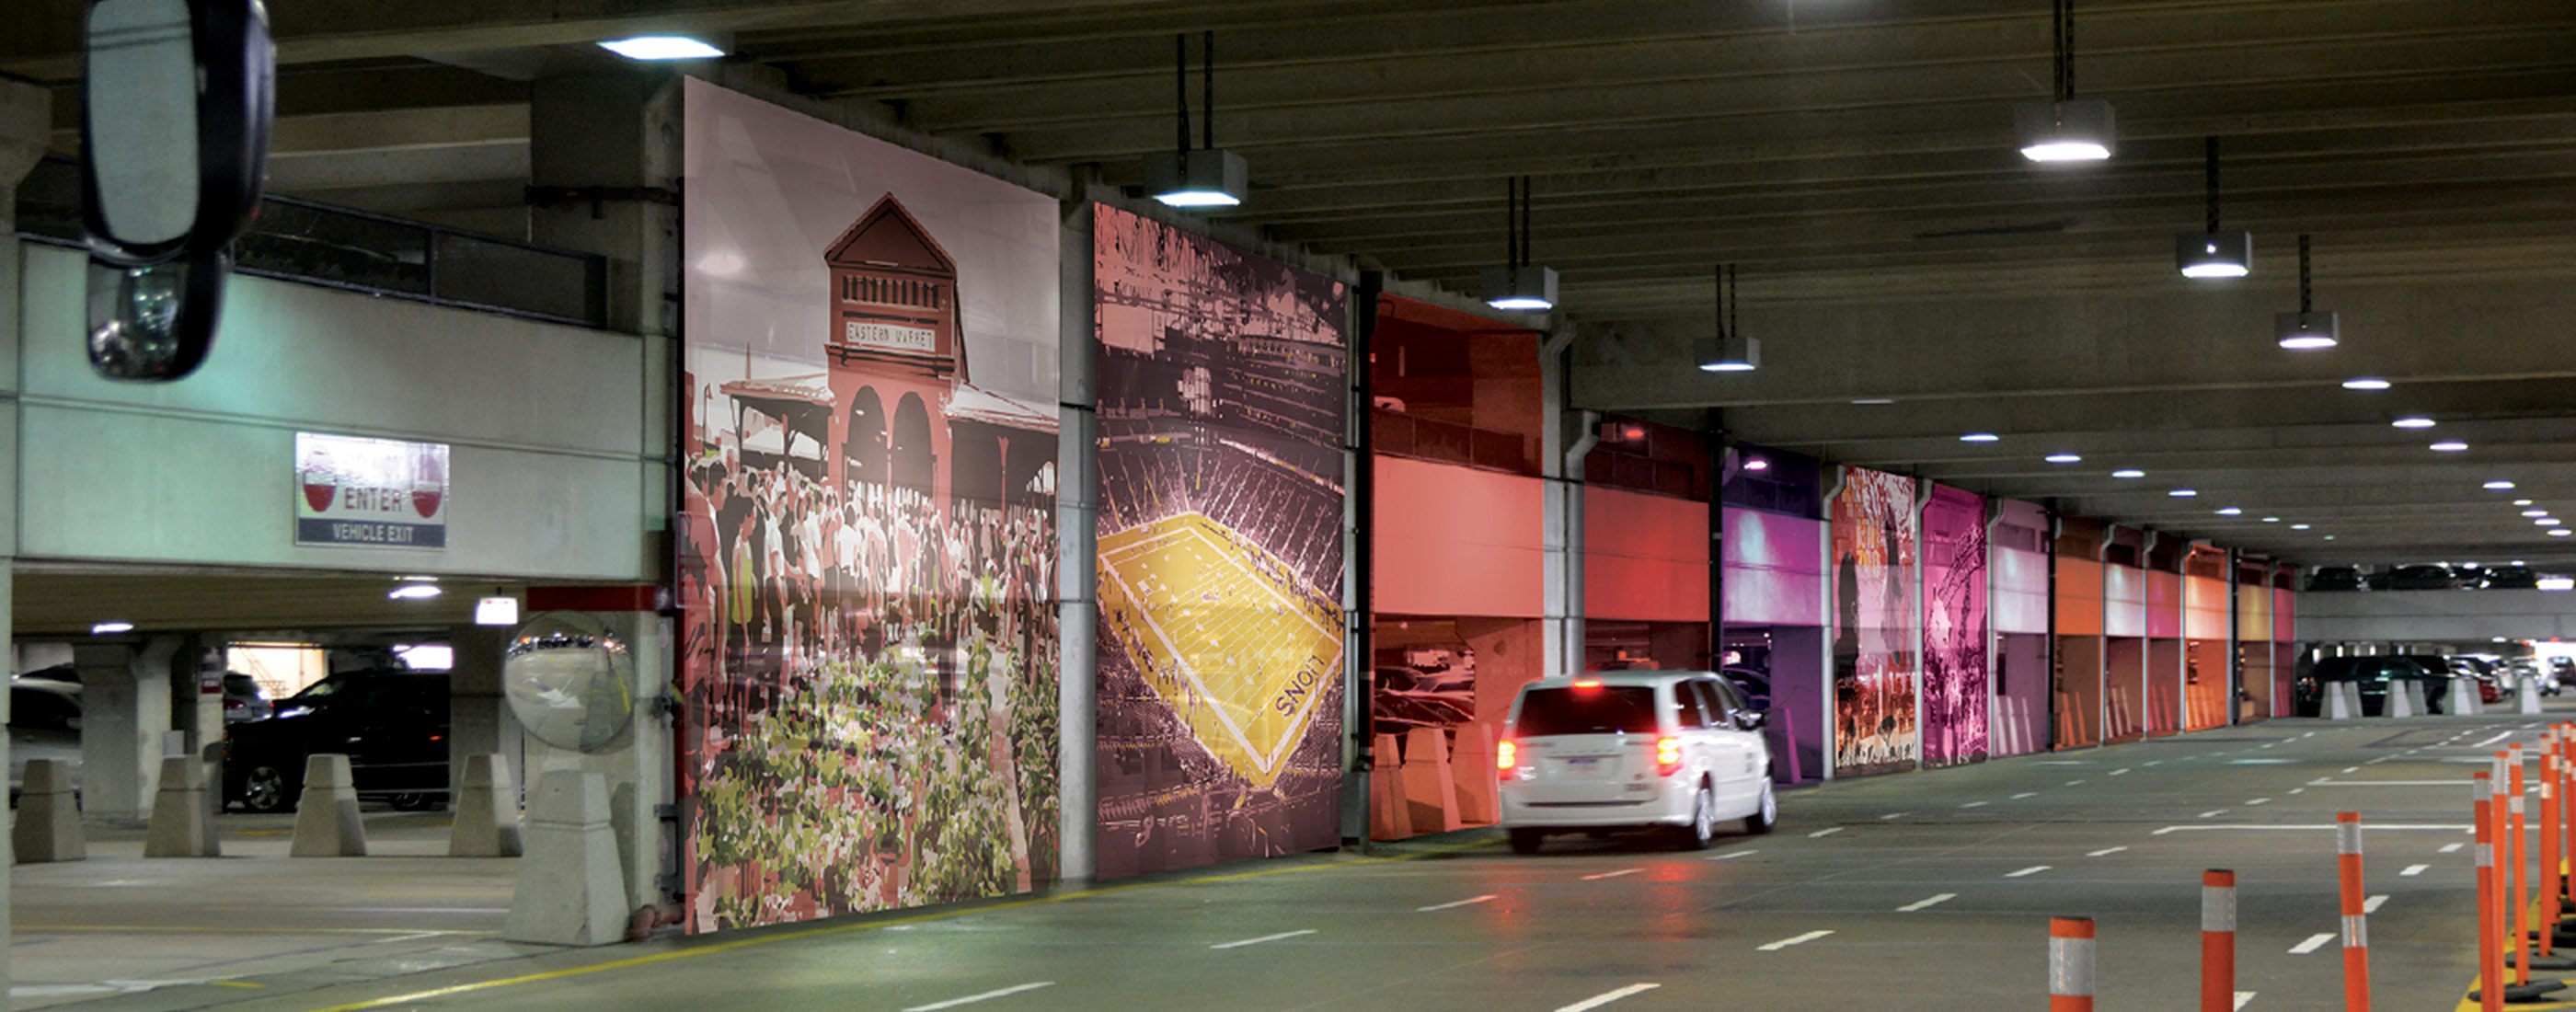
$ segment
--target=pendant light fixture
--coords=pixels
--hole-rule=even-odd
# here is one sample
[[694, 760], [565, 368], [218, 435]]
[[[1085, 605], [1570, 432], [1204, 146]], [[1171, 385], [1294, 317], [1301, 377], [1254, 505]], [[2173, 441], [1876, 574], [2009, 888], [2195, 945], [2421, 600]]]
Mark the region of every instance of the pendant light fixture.
[[1695, 342], [1697, 365], [1704, 372], [1748, 372], [1756, 370], [1759, 364], [1759, 342], [1743, 335], [1736, 325], [1736, 300], [1740, 290], [1732, 264], [1715, 267], [1717, 322], [1716, 337]]
[[[2336, 347], [2339, 339], [2339, 319], [2334, 312], [2318, 312], [2313, 309], [2310, 235], [2302, 234], [2299, 238], [2299, 311], [2276, 314], [2276, 328], [2279, 347], [2292, 350], [2320, 350]], [[2355, 381], [2345, 381], [2346, 388], [2369, 389], [2373, 387], [2354, 387]], [[2384, 389], [2387, 383], [2380, 381], [2377, 389]]]
[[2197, 279], [2227, 279], [2243, 277], [2250, 273], [2250, 232], [2222, 232], [2220, 218], [2219, 140], [2214, 135], [2205, 141], [2205, 161], [2207, 228], [2202, 234], [2183, 233], [2176, 236], [2177, 267], [2185, 277]]
[[2073, 25], [2073, 0], [2053, 0], [2052, 38], [2054, 53], [2053, 93], [2050, 100], [2016, 103], [2014, 110], [2016, 133], [2024, 157], [2035, 163], [2097, 162], [2110, 158], [2116, 149], [2115, 114], [2109, 102], [2075, 99], [2072, 53]]
[[1530, 222], [1530, 177], [1507, 178], [1507, 266], [1485, 270], [1483, 281], [1483, 298], [1494, 309], [1521, 311], [1545, 311], [1553, 308], [1557, 300], [1558, 279], [1555, 270], [1529, 263]]
[[1213, 144], [1213, 31], [1203, 34], [1201, 123], [1203, 131], [1202, 145], [1193, 151], [1190, 141], [1186, 34], [1176, 36], [1177, 146], [1172, 153], [1147, 155], [1145, 162], [1146, 190], [1165, 205], [1177, 208], [1217, 208], [1239, 206], [1248, 192], [1247, 164], [1242, 157]]

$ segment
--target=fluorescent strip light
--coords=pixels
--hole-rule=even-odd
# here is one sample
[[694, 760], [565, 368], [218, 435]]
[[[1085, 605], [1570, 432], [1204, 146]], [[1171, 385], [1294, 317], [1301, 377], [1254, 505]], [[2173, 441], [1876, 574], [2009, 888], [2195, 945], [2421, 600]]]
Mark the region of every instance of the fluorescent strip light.
[[686, 36], [653, 35], [598, 42], [599, 46], [626, 58], [641, 61], [670, 61], [708, 59], [725, 56], [724, 51], [704, 41]]
[[2083, 458], [2079, 454], [2069, 453], [2053, 453], [2044, 458], [2045, 462], [2052, 464], [2069, 464], [2081, 462]]
[[2380, 391], [2389, 389], [2392, 384], [2386, 379], [2374, 377], [2357, 377], [2343, 381], [2342, 385], [2344, 389], [2360, 391]]
[[2145, 477], [2145, 471], [2133, 469], [2121, 469], [2113, 472], [2111, 476], [2117, 479], [2139, 479]]

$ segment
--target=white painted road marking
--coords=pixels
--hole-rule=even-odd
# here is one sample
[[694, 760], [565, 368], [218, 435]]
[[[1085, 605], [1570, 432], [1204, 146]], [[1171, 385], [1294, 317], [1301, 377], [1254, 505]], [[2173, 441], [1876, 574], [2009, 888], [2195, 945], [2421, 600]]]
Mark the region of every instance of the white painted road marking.
[[1224, 950], [1259, 944], [1317, 933], [1315, 928], [1297, 930], [1247, 939], [1211, 945], [1210, 948], [1216, 950]]
[[1416, 912], [1434, 912], [1491, 901], [1498, 898], [1495, 894], [1486, 894], [1462, 900], [1428, 906], [1418, 907]]
[[2255, 806], [2268, 803], [2271, 799], [2266, 797], [2262, 798], [2251, 799], [2244, 803], [2246, 806]]
[[1916, 902], [1896, 908], [1897, 912], [1916, 912], [1947, 901], [1956, 898], [1956, 894], [1950, 893], [1940, 893]]
[[2414, 864], [2408, 866], [2400, 872], [2400, 877], [2417, 877], [2430, 868], [2430, 864]]
[[2115, 846], [2088, 852], [2087, 857], [2101, 857], [2127, 850], [2128, 846]]
[[2341, 770], [2341, 773], [2347, 775], [2358, 772], [2361, 767], [2348, 767]]
[[2197, 818], [2208, 819], [2224, 813], [2228, 810], [2223, 808], [2222, 809], [2206, 811], [2198, 815]]
[[1883, 821], [1899, 818], [1910, 813], [1908, 812], [1895, 812], [1885, 814], [1879, 817]]
[[2241, 1010], [2256, 996], [2258, 992], [2246, 991], [2235, 991], [2232, 1009]]
[[2065, 786], [2077, 786], [2087, 782], [2081, 779], [2066, 782]]
[[1962, 809], [1969, 808], [1982, 807], [1990, 802], [1980, 800], [1959, 805]]
[[2131, 770], [2128, 768], [2120, 768], [2122, 769], [2113, 770], [2109, 775], [2114, 776], [2124, 775]]
[[943, 1001], [908, 1007], [901, 1012], [932, 1012], [1053, 986], [1053, 981], [1039, 981], [995, 990]]
[[1578, 1002], [1560, 1007], [1554, 1012], [1584, 1012], [1641, 993], [1658, 988], [1661, 985], [1654, 983], [1637, 983], [1585, 999]]
[[2017, 800], [2024, 799], [2036, 796], [2038, 792], [2021, 792], [2011, 796], [2011, 800]]
[[2024, 877], [2048, 870], [2053, 866], [2039, 865], [2024, 868], [2007, 874], [2002, 877], [2011, 878], [2017, 878]]
[[1641, 868], [1631, 868], [1583, 876], [1582, 879], [1588, 881], [1612, 878], [1639, 873], [1647, 869]]
[[2384, 893], [2367, 897], [2363, 906], [2364, 914], [2376, 913], [2378, 909], [2386, 903], [2390, 897]]
[[1823, 938], [1835, 933], [1831, 930], [1818, 930], [1757, 946], [1758, 951], [1775, 951]]
[[1837, 826], [1819, 830], [1808, 834], [1810, 838], [1818, 838], [1840, 832], [1843, 827]]
[[2447, 854], [2454, 853], [2462, 849], [2464, 844], [2457, 842], [2446, 844], [2440, 848], [2437, 853]]
[[2511, 731], [2506, 731], [2469, 746], [2473, 748], [2483, 748], [2513, 736], [2517, 732]]
[[1711, 861], [1722, 861], [1737, 858], [1756, 853], [1755, 849], [1747, 849], [1738, 851], [1729, 852], [1712, 856], [1705, 859]]
[[2311, 936], [2287, 950], [2291, 954], [2303, 955], [2312, 953], [2337, 937], [2332, 933], [2321, 933]]

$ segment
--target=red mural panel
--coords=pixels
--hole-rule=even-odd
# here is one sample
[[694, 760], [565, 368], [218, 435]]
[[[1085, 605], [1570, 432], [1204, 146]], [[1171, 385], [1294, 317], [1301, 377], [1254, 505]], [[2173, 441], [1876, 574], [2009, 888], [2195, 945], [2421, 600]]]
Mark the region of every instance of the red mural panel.
[[1543, 486], [1539, 479], [1460, 466], [1387, 456], [1376, 457], [1376, 524], [1373, 603], [1378, 613], [1536, 618], [1543, 616]]
[[1586, 614], [1593, 618], [1673, 622], [1707, 622], [1709, 614], [1709, 505], [1702, 502], [1586, 486], [1584, 536]]

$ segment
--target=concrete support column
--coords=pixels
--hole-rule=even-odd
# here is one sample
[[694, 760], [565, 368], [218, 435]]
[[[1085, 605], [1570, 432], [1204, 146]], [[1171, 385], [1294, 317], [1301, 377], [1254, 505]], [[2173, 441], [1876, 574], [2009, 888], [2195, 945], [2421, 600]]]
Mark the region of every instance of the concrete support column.
[[[462, 626], [448, 630], [454, 660], [449, 675], [449, 758], [451, 803], [460, 796], [461, 778], [471, 756], [498, 754], [506, 757], [512, 771], [524, 769], [520, 731], [504, 700], [501, 678], [502, 651], [510, 630], [502, 627]], [[520, 802], [514, 793], [506, 802], [514, 807]]]
[[1598, 413], [1574, 410], [1569, 398], [1570, 384], [1565, 353], [1577, 336], [1573, 324], [1561, 323], [1540, 345], [1539, 360], [1542, 403], [1541, 472], [1547, 490], [1543, 500], [1543, 651], [1547, 661], [1543, 678], [1582, 672], [1585, 655], [1583, 553], [1583, 461], [1597, 440]]
[[[14, 239], [16, 187], [50, 143], [51, 94], [45, 87], [0, 79], [0, 353], [20, 362], [20, 244]], [[0, 642], [10, 639], [15, 524], [0, 525]], [[9, 867], [15, 862], [5, 839], [0, 839], [0, 994], [6, 994], [11, 978], [9, 959]], [[7, 438], [0, 443], [12, 457], [0, 475], [14, 475], [18, 407], [13, 397], [0, 412]], [[8, 761], [7, 735], [0, 735], [0, 765]], [[8, 716], [6, 694], [0, 694], [0, 723]], [[15, 392], [15, 376], [6, 384]]]
[[[168, 684], [173, 659], [181, 643], [178, 637], [154, 636], [137, 643], [82, 644], [75, 649], [75, 662], [82, 684], [82, 798], [86, 818], [140, 824], [147, 816], [158, 784], [159, 761], [165, 750], [165, 734], [172, 730], [171, 695]], [[193, 670], [194, 657], [185, 665]]]
[[525, 783], [542, 784], [549, 772], [564, 771], [600, 773], [609, 800], [609, 818], [625, 877], [628, 911], [665, 902], [657, 880], [676, 841], [667, 839], [656, 808], [672, 801], [673, 736], [670, 718], [656, 705], [671, 677], [670, 621], [651, 612], [612, 612], [596, 614], [627, 645], [633, 664], [633, 709], [627, 729], [593, 752], [555, 748], [533, 738], [525, 739]]
[[[1094, 369], [1096, 337], [1090, 312], [1066, 311], [1060, 326], [1060, 425], [1056, 515], [1058, 539], [1059, 678], [1059, 879], [1067, 883], [1087, 883], [1097, 877], [1098, 791], [1096, 764], [1097, 631], [1098, 627], [1096, 528], [1098, 490]], [[1066, 307], [1089, 306], [1093, 292], [1092, 213], [1089, 201], [1071, 201], [1063, 217], [1061, 299]]]

